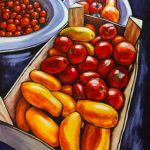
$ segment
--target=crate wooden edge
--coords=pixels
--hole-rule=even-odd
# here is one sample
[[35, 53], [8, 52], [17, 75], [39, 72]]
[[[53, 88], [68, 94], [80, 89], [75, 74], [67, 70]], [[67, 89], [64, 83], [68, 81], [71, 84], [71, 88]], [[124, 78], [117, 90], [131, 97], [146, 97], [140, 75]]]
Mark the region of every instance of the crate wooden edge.
[[[45, 148], [41, 150], [55, 150], [55, 149], [35, 136], [26, 132], [25, 132], [22, 130], [16, 127], [14, 127], [14, 126], [2, 121], [0, 121], [0, 130], [1, 134], [3, 132], [6, 134], [2, 136], [0, 136], [0, 141], [4, 142], [10, 145], [17, 150], [21, 150], [19, 148], [20, 146], [22, 150], [26, 150], [26, 149], [28, 146], [28, 144], [26, 148], [21, 146], [17, 144], [11, 140], [12, 136], [11, 138], [10, 133], [13, 133], [13, 137], [14, 136], [19, 136], [20, 138], [20, 135], [17, 134], [17, 135], [16, 134], [16, 133], [20, 133], [22, 135], [21, 138], [21, 140], [26, 141], [31, 144], [33, 143], [31, 142], [34, 141], [36, 141], [38, 145], [38, 146], [36, 145], [37, 148], [39, 146]], [[7, 131], [8, 135], [7, 135], [5, 130], [2, 130], [2, 128], [7, 128]], [[32, 145], [33, 146], [32, 150], [35, 150], [35, 147]], [[14, 130], [13, 131], [13, 132], [10, 131]], [[15, 130], [15, 134], [14, 132]], [[32, 139], [32, 141], [30, 140]], [[24, 142], [23, 143], [24, 145]]]

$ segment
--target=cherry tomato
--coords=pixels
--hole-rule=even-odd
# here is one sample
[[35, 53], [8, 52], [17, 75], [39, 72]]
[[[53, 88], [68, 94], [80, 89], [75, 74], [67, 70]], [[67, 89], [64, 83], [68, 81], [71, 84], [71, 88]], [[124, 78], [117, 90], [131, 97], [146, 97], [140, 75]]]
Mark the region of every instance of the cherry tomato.
[[17, 13], [16, 12], [12, 12], [10, 15], [10, 18], [13, 19], [16, 17]]
[[39, 20], [40, 23], [43, 24], [46, 22], [46, 18], [44, 17], [40, 17]]
[[0, 28], [2, 29], [6, 29], [7, 27], [7, 23], [4, 21], [0, 23]]
[[20, 36], [21, 34], [21, 32], [20, 31], [16, 31], [15, 33], [14, 31], [14, 36]]
[[8, 1], [7, 4], [8, 7], [11, 8], [12, 8], [14, 4], [13, 1]]
[[93, 78], [89, 80], [86, 84], [85, 89], [86, 95], [88, 98], [88, 99], [97, 101], [101, 101], [103, 100], [107, 97], [108, 91], [107, 86], [105, 82], [99, 78]]
[[12, 32], [6, 32], [6, 37], [12, 37], [13, 36]]
[[33, 29], [31, 27], [28, 27], [25, 29], [25, 33], [28, 34], [33, 32]]
[[40, 16], [42, 17], [46, 17], [47, 14], [46, 11], [45, 12], [44, 10], [40, 12]]
[[21, 25], [26, 26], [28, 26], [30, 22], [31, 21], [27, 18], [25, 17], [21, 19]]
[[84, 84], [82, 83], [75, 83], [73, 86], [73, 97], [77, 100], [81, 100], [85, 99], [85, 95]]
[[20, 6], [16, 5], [18, 6], [15, 6], [13, 7], [14, 11], [18, 13], [18, 11], [19, 13], [21, 9]]
[[32, 4], [28, 5], [27, 6], [28, 9], [32, 9], [34, 7], [31, 5]]
[[7, 18], [8, 20], [10, 16], [9, 13], [3, 13], [3, 19], [7, 20]]
[[22, 29], [22, 27], [21, 26], [17, 26], [17, 31], [21, 31]]
[[19, 1], [15, 0], [17, 1], [14, 1], [14, 6], [16, 6], [20, 4]]
[[65, 70], [58, 75], [59, 80], [64, 84], [71, 84], [75, 82], [77, 79], [78, 81], [78, 70], [73, 66], [68, 66]]
[[86, 83], [92, 78], [100, 78], [100, 75], [98, 73], [91, 71], [87, 72], [85, 72], [79, 75], [81, 76], [79, 78], [80, 82], [87, 84]]
[[36, 31], [40, 30], [40, 26], [39, 25], [35, 25], [33, 29], [35, 30], [33, 31]]
[[12, 23], [10, 24], [8, 24], [7, 27], [7, 31], [14, 32], [16, 31], [16, 25]]
[[16, 19], [14, 21], [15, 26], [16, 25], [20, 25], [20, 20]]
[[79, 44], [74, 44], [68, 51], [68, 60], [73, 64], [78, 64], [84, 61], [85, 61], [86, 58], [88, 53], [87, 50], [83, 45]]
[[51, 57], [46, 59], [42, 62], [41, 69], [46, 72], [50, 74], [56, 74], [61, 72], [65, 70], [68, 65], [68, 61], [67, 58], [60, 56], [53, 56]]
[[8, 25], [9, 23], [13, 23], [15, 21], [12, 19], [8, 19], [7, 21]]
[[90, 4], [89, 10], [90, 14], [96, 14], [94, 13], [98, 14], [96, 13], [101, 13], [102, 9], [103, 11], [103, 7], [102, 3], [94, 2]]
[[95, 48], [95, 52], [96, 56], [100, 59], [108, 58], [112, 55], [113, 51], [113, 47], [112, 46], [109, 42], [105, 41], [103, 41], [99, 42], [98, 44], [96, 44]]
[[108, 95], [106, 99], [106, 103], [110, 105], [117, 110], [120, 110], [122, 108], [124, 101], [124, 96], [123, 95], [118, 89], [114, 88], [110, 88], [108, 92]]
[[21, 4], [21, 6], [20, 4], [21, 10], [25, 10], [26, 9], [26, 5], [25, 4]]
[[88, 56], [85, 61], [85, 62], [80, 63], [78, 66], [78, 70], [81, 72], [93, 71], [97, 70], [98, 65], [98, 61], [95, 57], [89, 56]]
[[125, 88], [127, 86], [129, 79], [129, 74], [126, 68], [124, 67], [117, 67], [115, 68], [109, 73], [107, 79], [108, 77], [108, 82], [110, 87], [112, 87], [120, 89]]
[[113, 59], [105, 59], [103, 60], [99, 63], [99, 64], [97, 72], [99, 73], [102, 78], [105, 78], [110, 71], [115, 67], [115, 63]]
[[31, 21], [31, 25], [33, 26], [37, 25], [38, 21], [39, 20], [33, 19]]
[[62, 52], [67, 52], [73, 44], [73, 41], [69, 38], [65, 36], [59, 36], [55, 39], [54, 44], [54, 48]]
[[25, 14], [24, 16], [25, 18], [29, 18], [30, 20], [30, 14]]
[[84, 6], [84, 12], [85, 14], [89, 14], [89, 4], [87, 2], [81, 1], [82, 2], [77, 2], [80, 4]]
[[16, 14], [16, 19], [20, 19], [19, 20], [23, 17], [22, 16], [18, 14], [17, 16]]
[[8, 9], [3, 9], [2, 12], [5, 13], [10, 13], [10, 10]]
[[35, 19], [39, 17], [39, 14], [37, 12], [33, 12], [32, 14], [31, 12], [31, 17]]
[[39, 8], [40, 4], [37, 2], [36, 1], [33, 5], [34, 8]]
[[4, 37], [6, 33], [5, 32], [5, 31], [0, 30], [0, 36], [3, 37]]
[[36, 8], [36, 12], [39, 12], [37, 13], [41, 12], [41, 8], [39, 7], [40, 8]]
[[23, 3], [27, 5], [31, 2], [28, 0], [23, 0]]

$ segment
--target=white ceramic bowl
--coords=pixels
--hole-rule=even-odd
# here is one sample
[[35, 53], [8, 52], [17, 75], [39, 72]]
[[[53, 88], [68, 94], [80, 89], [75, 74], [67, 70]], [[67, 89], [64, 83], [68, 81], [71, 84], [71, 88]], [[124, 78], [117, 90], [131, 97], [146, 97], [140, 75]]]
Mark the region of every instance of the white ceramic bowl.
[[[61, 0], [37, 0], [41, 5], [47, 12], [48, 16], [47, 17], [47, 21], [45, 26], [41, 29], [40, 30], [27, 35], [15, 37], [0, 37], [0, 52], [4, 52], [17, 51], [24, 50], [28, 48], [34, 47], [43, 43], [47, 41], [53, 36], [63, 27], [64, 27], [68, 20], [68, 11], [67, 9]], [[34, 1], [36, 0], [31, 0]]]
[[[121, 18], [120, 19], [119, 24], [124, 25], [126, 25], [128, 20], [129, 16], [132, 16], [132, 13], [130, 5], [128, 1], [129, 0], [117, 0], [117, 6], [120, 11]], [[64, 3], [68, 8], [73, 4], [82, 0], [64, 0]]]

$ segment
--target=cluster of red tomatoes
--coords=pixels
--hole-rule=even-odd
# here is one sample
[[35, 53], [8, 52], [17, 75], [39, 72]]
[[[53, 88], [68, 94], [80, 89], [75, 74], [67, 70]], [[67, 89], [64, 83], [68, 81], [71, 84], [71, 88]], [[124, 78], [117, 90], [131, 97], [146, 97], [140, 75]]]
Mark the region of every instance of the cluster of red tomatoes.
[[45, 24], [47, 15], [46, 11], [41, 8], [39, 3], [37, 2], [31, 3], [30, 0], [8, 0], [10, 1], [4, 0], [0, 0], [0, 36], [2, 37], [7, 36], [5, 37], [18, 36], [28, 34], [36, 31], [40, 29], [43, 24]]
[[[51, 57], [48, 58], [42, 62], [42, 70], [50, 74], [54, 74], [59, 80], [63, 85], [67, 85], [72, 88], [72, 96], [77, 100], [88, 99], [96, 101], [101, 101], [105, 102], [113, 107], [117, 110], [119, 110], [122, 108], [124, 101], [123, 91], [126, 87], [128, 83], [130, 76], [131, 64], [135, 61], [136, 57], [136, 52], [135, 48], [131, 43], [127, 42], [124, 36], [118, 35], [117, 28], [112, 24], [108, 23], [100, 26], [99, 29], [99, 33], [92, 41], [88, 42], [82, 42], [74, 41], [67, 36], [61, 35], [56, 38], [54, 44], [53, 52], [55, 48], [55, 53], [50, 53]], [[96, 31], [94, 25], [88, 26], [94, 31]], [[90, 46], [86, 47], [86, 43], [88, 45], [92, 45], [94, 49], [90, 50]]]
[[80, 4], [84, 6], [84, 13], [87, 14], [96, 15], [94, 16], [100, 17], [100, 14], [104, 8], [105, 4], [105, 0], [85, 0], [87, 1], [83, 1], [77, 2]]

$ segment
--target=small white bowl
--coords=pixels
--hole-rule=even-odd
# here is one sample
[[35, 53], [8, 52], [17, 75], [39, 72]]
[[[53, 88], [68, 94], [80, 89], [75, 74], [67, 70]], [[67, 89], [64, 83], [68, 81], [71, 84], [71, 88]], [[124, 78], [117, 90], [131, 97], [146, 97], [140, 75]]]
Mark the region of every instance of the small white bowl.
[[[47, 21], [44, 27], [38, 31], [32, 33], [27, 35], [15, 37], [0, 37], [0, 53], [4, 52], [17, 51], [24, 50], [29, 48], [34, 47], [48, 41], [51, 37], [55, 35], [62, 27], [64, 27], [68, 20], [68, 11], [67, 9], [61, 0], [37, 0], [41, 5], [47, 12]], [[34, 1], [36, 0], [31, 0]]]

